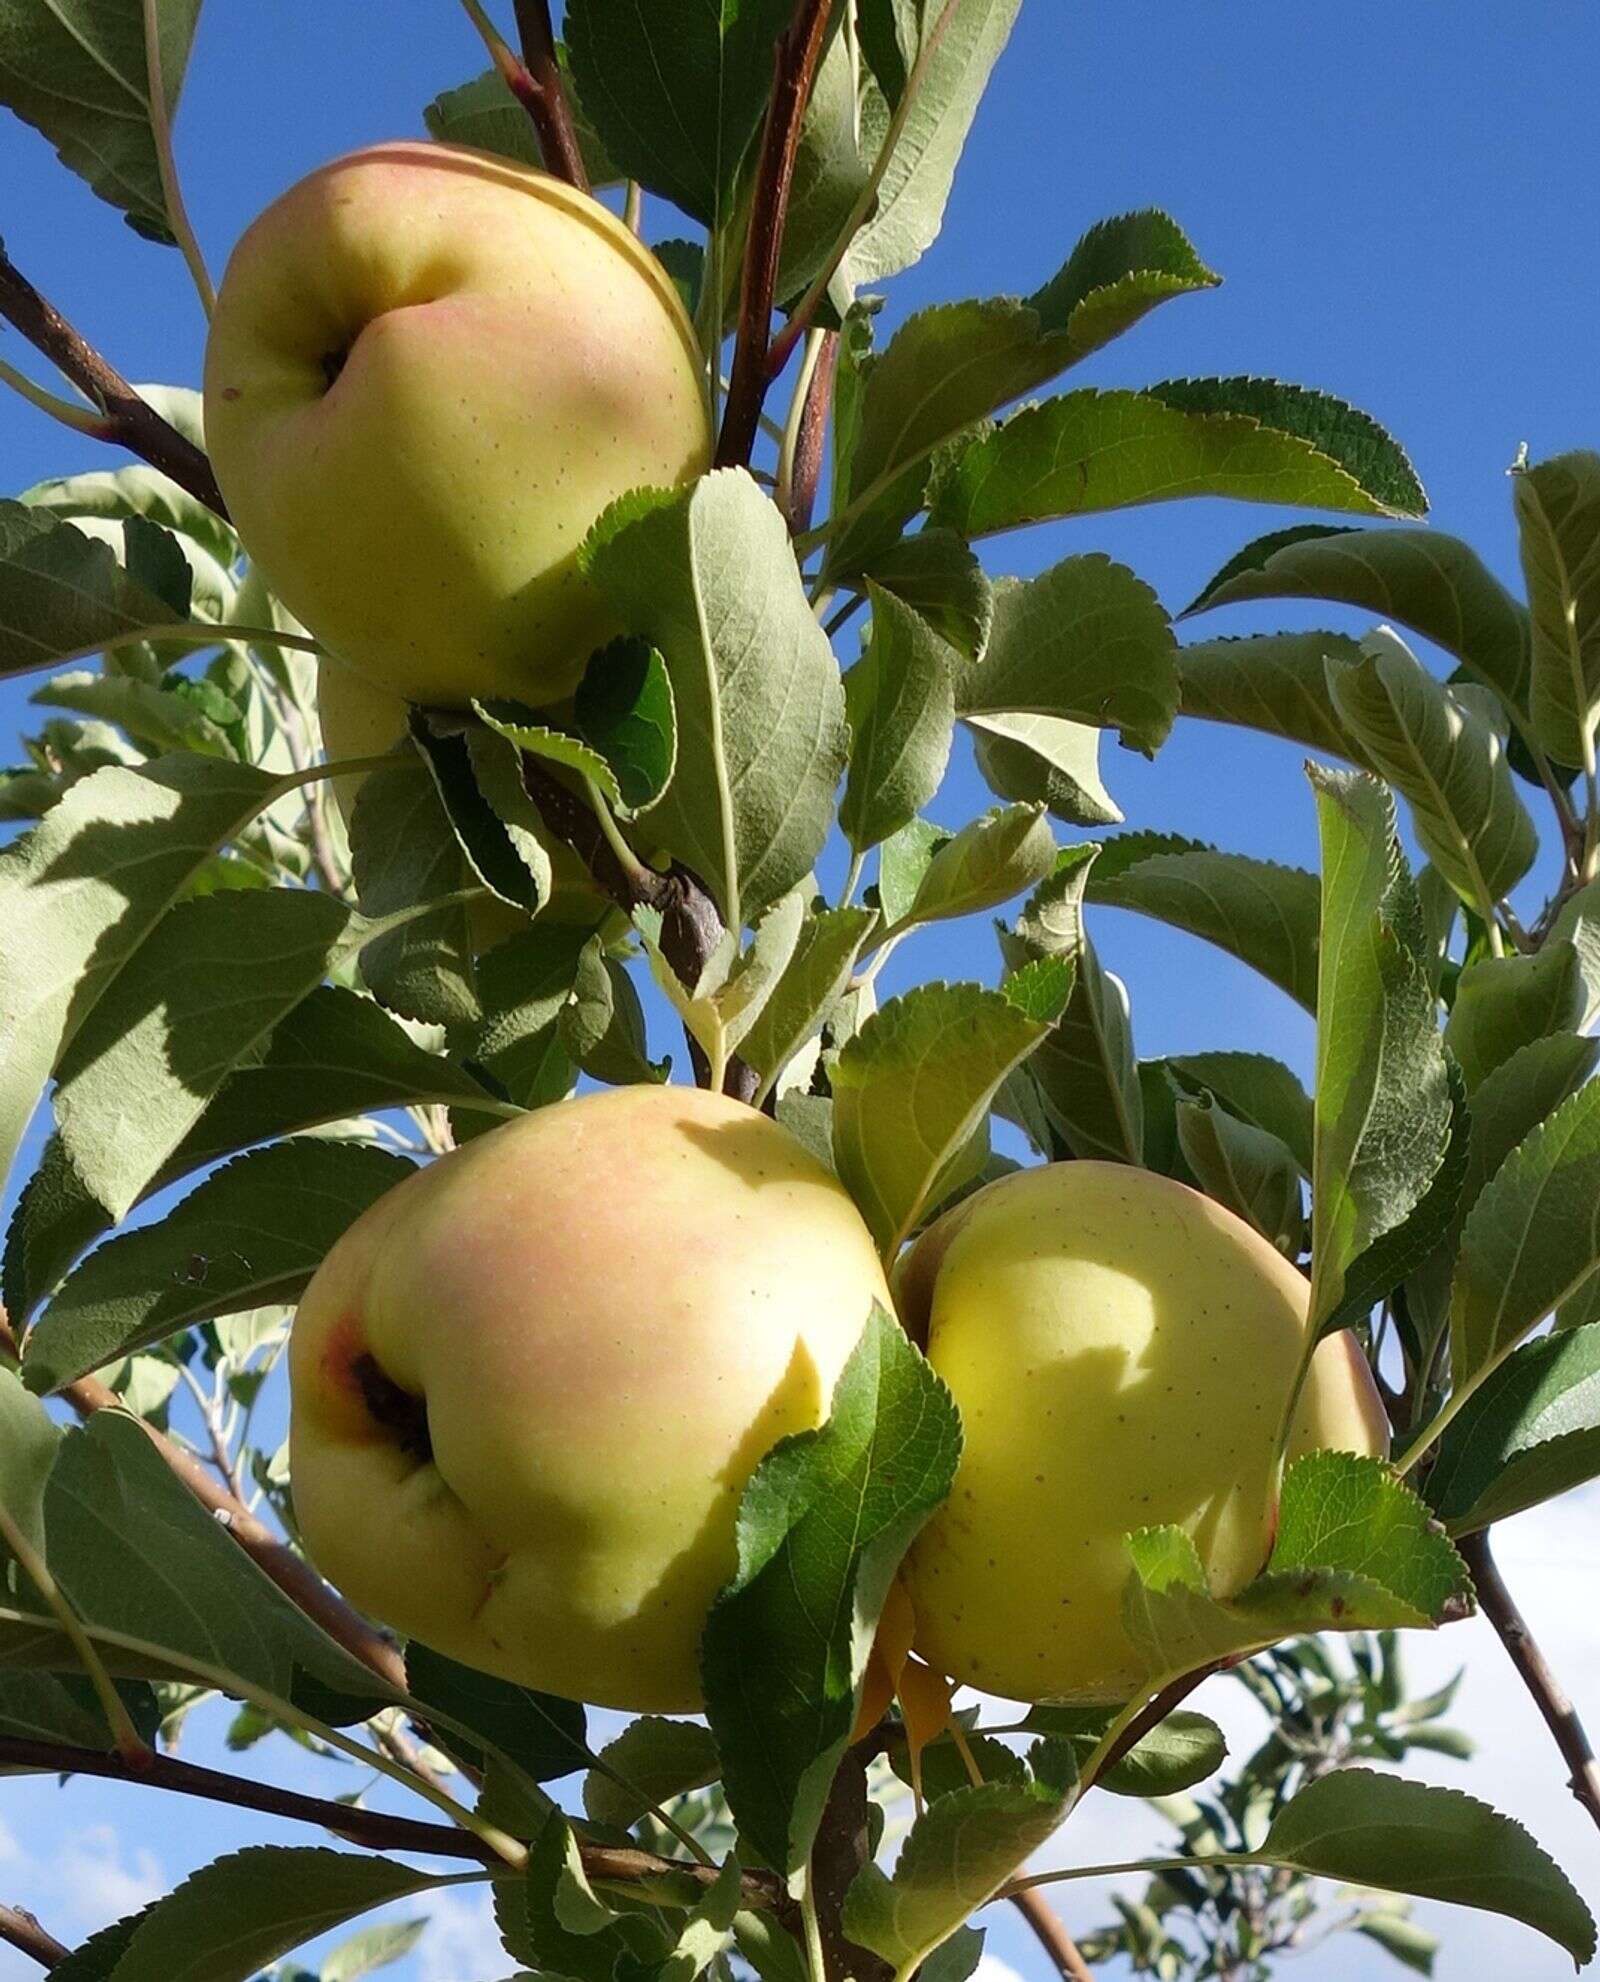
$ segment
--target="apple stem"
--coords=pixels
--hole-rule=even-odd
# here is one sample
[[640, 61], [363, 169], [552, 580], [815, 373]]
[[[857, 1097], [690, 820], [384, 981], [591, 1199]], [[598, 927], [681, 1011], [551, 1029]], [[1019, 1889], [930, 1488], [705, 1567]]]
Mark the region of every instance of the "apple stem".
[[716, 454], [717, 466], [748, 465], [755, 445], [759, 419], [771, 376], [769, 353], [784, 231], [803, 119], [809, 102], [833, 10], [830, 0], [798, 0], [789, 25], [775, 44], [773, 85], [755, 184], [742, 274], [739, 322], [730, 387]]
[[228, 514], [206, 455], [158, 414], [137, 392], [18, 271], [0, 244], [0, 316], [84, 393], [102, 417], [98, 436], [139, 456], [225, 520]]

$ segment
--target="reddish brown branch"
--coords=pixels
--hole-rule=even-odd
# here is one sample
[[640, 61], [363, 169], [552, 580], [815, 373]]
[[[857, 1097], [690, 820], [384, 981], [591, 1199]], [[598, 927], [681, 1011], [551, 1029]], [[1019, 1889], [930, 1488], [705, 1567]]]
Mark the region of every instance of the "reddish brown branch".
[[891, 1964], [850, 1941], [843, 1928], [845, 1898], [858, 1873], [871, 1857], [867, 1765], [879, 1748], [874, 1734], [847, 1750], [836, 1774], [821, 1819], [811, 1854], [811, 1879], [828, 1982], [890, 1982]]
[[1183, 1676], [1164, 1687], [1129, 1724], [1112, 1746], [1100, 1766], [1097, 1777], [1102, 1776], [1157, 1727], [1212, 1674], [1238, 1661], [1225, 1658]]
[[1010, 1895], [1011, 1902], [1027, 1923], [1064, 1982], [1094, 1982], [1094, 1978], [1077, 1945], [1048, 1901], [1038, 1889], [1029, 1887]]
[[1481, 1605], [1544, 1720], [1567, 1767], [1571, 1792], [1593, 1821], [1600, 1827], [1600, 1768], [1582, 1722], [1569, 1696], [1549, 1665], [1500, 1572], [1492, 1553], [1487, 1528], [1460, 1539], [1458, 1546], [1468, 1566]]
[[511, 83], [533, 122], [546, 168], [586, 192], [590, 187], [557, 54], [548, 0], [515, 0], [514, 9], [522, 51], [522, 72], [526, 84]]
[[46, 1931], [32, 1914], [23, 1909], [0, 1904], [0, 1941], [11, 1945], [47, 1969], [53, 1968], [65, 1960], [71, 1951]]
[[832, 0], [798, 0], [791, 23], [775, 44], [773, 85], [755, 183], [742, 277], [739, 323], [729, 391], [717, 452], [718, 466], [747, 465], [752, 456], [769, 379], [768, 354], [784, 230], [802, 124], [827, 35]]
[[48, 358], [62, 374], [80, 388], [104, 417], [98, 437], [127, 449], [161, 471], [221, 517], [228, 514], [206, 456], [156, 412], [135, 390], [17, 270], [0, 246], [0, 315], [30, 344]]
[[[308, 1564], [209, 1471], [203, 1462], [144, 1419], [132, 1414], [169, 1467], [292, 1603], [313, 1619], [326, 1633], [393, 1688], [405, 1690], [404, 1660], [395, 1645], [358, 1615]], [[59, 1394], [83, 1420], [103, 1409], [125, 1409], [117, 1393], [91, 1375], [65, 1385]], [[17, 1353], [16, 1337], [0, 1309], [0, 1352], [14, 1358]]]
[[[454, 1825], [422, 1821], [283, 1789], [157, 1754], [136, 1767], [117, 1754], [40, 1741], [0, 1737], [0, 1768], [90, 1776], [156, 1788], [319, 1827], [363, 1848], [470, 1860], [504, 1871], [504, 1862], [482, 1838]], [[717, 1867], [664, 1858], [639, 1849], [583, 1843], [578, 1848], [589, 1878], [615, 1884], [635, 1884], [668, 1876], [710, 1886], [717, 1876]], [[786, 1900], [779, 1881], [769, 1875], [751, 1871], [743, 1876], [748, 1903], [782, 1911]]]
[[839, 335], [831, 331], [824, 336], [802, 413], [793, 462], [786, 516], [791, 535], [799, 536], [808, 529], [817, 497], [837, 368]]

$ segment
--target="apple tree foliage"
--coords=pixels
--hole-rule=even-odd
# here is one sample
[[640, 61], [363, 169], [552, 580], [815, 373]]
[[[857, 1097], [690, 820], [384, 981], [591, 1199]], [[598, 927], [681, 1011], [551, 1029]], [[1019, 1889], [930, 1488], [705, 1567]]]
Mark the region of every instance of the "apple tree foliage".
[[[3, 1246], [9, 1367], [0, 1372], [0, 1766], [141, 1778], [335, 1831], [224, 1857], [58, 1963], [71, 1982], [242, 1981], [385, 1903], [487, 1881], [511, 1966], [590, 1982], [727, 1972], [962, 1979], [981, 1945], [970, 1923], [1094, 1789], [1159, 1797], [1178, 1834], [1145, 1894], [1088, 1945], [1156, 1974], [1264, 1970], [1306, 1921], [1319, 1875], [1357, 1890], [1341, 1918], [1416, 1968], [1432, 1958], [1405, 1894], [1501, 1910], [1588, 1961], [1595, 1929], [1568, 1878], [1519, 1826], [1475, 1799], [1347, 1764], [1455, 1744], [1401, 1686], [1395, 1633], [1464, 1615], [1492, 1523], [1600, 1474], [1600, 1048], [1600, 455], [1518, 464], [1512, 485], [1527, 597], [1509, 594], [1463, 542], [1416, 526], [1425, 498], [1403, 451], [1369, 417], [1323, 392], [1248, 376], [1097, 387], [1091, 360], [1144, 316], [1219, 279], [1163, 212], [1092, 224], [1032, 295], [953, 299], [878, 335], [881, 288], [935, 239], [963, 142], [1021, 0], [569, 0], [557, 53], [522, 0], [523, 64], [472, 6], [499, 65], [418, 105], [434, 135], [539, 161], [541, 128], [515, 97], [564, 90], [594, 183], [646, 197], [699, 330], [725, 441], [717, 471], [678, 496], [626, 499], [598, 523], [582, 556], [630, 635], [567, 706], [413, 713], [410, 741], [366, 784], [346, 836], [319, 763], [311, 638], [271, 598], [214, 498], [192, 389], [122, 386], [0, 254], [0, 315], [85, 394], [68, 400], [16, 341], [0, 376], [78, 434], [130, 445], [139, 465], [82, 469], [0, 500], [0, 671], [36, 675], [40, 725], [0, 789], [0, 1150], [33, 1161]], [[771, 1109], [836, 1168], [887, 1255], [985, 1174], [997, 1115], [1047, 1157], [1144, 1164], [1209, 1192], [1310, 1271], [1314, 1331], [1363, 1330], [1395, 1421], [1395, 1464], [1320, 1455], [1287, 1471], [1275, 1551], [1253, 1585], [1217, 1601], [1181, 1530], [1130, 1535], [1126, 1622], [1148, 1659], [1149, 1693], [1099, 1717], [1036, 1708], [1024, 1727], [946, 1735], [917, 1757], [897, 1717], [851, 1747], [867, 1647], [897, 1560], [952, 1480], [959, 1426], [915, 1349], [880, 1317], [842, 1378], [828, 1424], [768, 1456], [745, 1495], [738, 1570], [706, 1628], [706, 1723], [645, 1718], [593, 1746], [584, 1711], [391, 1644], [343, 1609], [296, 1556], [284, 1456], [254, 1430], [299, 1292], [344, 1227], [420, 1160], [577, 1085], [664, 1079], [637, 987], [650, 980], [684, 1027], [693, 1071]], [[136, 229], [204, 274], [179, 198], [170, 134], [199, 0], [4, 0], [0, 98]], [[1245, 724], [1308, 752], [1321, 875], [1122, 824], [1099, 764], [1102, 734], [1149, 756], [1180, 720]], [[1127, 990], [1099, 962], [1090, 926], [1110, 908], [1157, 917], [1253, 967], [1317, 1018], [1315, 1092], [1263, 1054], [1138, 1057]], [[1088, 549], [1022, 581], [988, 541], [1033, 524], [1203, 494], [1299, 506], [1323, 518], [1249, 543], [1175, 621], [1135, 571]], [[170, 1752], [185, 1713], [223, 1697], [242, 1751], [272, 1731], [381, 1771], [411, 1793], [410, 1818], [194, 1774]], [[935, 921], [1005, 911], [998, 954], [974, 948], [972, 979], [876, 998], [881, 962]], [[1267, 1746], [1211, 1792], [1221, 1737], [1176, 1698], [1226, 1664], [1269, 1710]], [[1218, 637], [1211, 614], [1276, 597], [1326, 601], [1376, 628]], [[590, 858], [607, 891], [588, 925], [544, 917], [552, 880], [534, 821]], [[959, 728], [996, 803], [967, 823], [931, 823]], [[361, 1929], [321, 1970], [353, 1977], [405, 1952], [408, 1926]], [[874, 1856], [901, 1773], [916, 1777], [915, 1821], [897, 1851]], [[512, 931], [480, 956], [468, 929], [487, 894]], [[586, 777], [605, 819], [562, 801]], [[1451, 657], [1443, 679], [1396, 627]], [[1425, 860], [1403, 854], [1397, 800]]]

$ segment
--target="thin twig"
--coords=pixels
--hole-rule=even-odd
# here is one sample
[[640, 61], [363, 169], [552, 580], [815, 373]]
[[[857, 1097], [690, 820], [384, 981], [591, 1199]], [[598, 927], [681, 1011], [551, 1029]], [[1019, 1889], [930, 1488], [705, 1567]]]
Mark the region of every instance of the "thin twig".
[[23, 1909], [0, 1904], [0, 1940], [14, 1947], [48, 1970], [57, 1966], [66, 1959], [71, 1950], [48, 1933], [31, 1913]]
[[[134, 1783], [317, 1826], [350, 1842], [373, 1850], [472, 1860], [503, 1872], [505, 1863], [482, 1838], [455, 1826], [414, 1819], [280, 1788], [162, 1755], [152, 1755], [145, 1767], [135, 1767], [113, 1753], [30, 1739], [0, 1737], [0, 1769], [32, 1770]], [[662, 1857], [636, 1848], [580, 1843], [579, 1852], [589, 1879], [618, 1884], [635, 1884], [669, 1876], [708, 1886], [717, 1878], [718, 1867]], [[780, 1882], [770, 1874], [747, 1872], [743, 1881], [747, 1902], [757, 1907], [782, 1907], [784, 1897]]]
[[759, 418], [770, 379], [769, 352], [784, 229], [803, 119], [809, 102], [832, 11], [831, 0], [797, 0], [793, 18], [775, 45], [773, 86], [751, 206], [751, 217], [742, 272], [739, 324], [729, 392], [716, 454], [718, 466], [748, 465], [755, 444]]
[[207, 457], [154, 410], [134, 389], [20, 273], [0, 245], [0, 316], [87, 396], [103, 417], [98, 437], [140, 456], [222, 517], [228, 514]]
[[848, 1749], [834, 1778], [813, 1845], [810, 1866], [810, 1887], [828, 1982], [889, 1982], [892, 1967], [882, 1958], [851, 1942], [843, 1928], [845, 1898], [863, 1865], [871, 1858], [867, 1763], [877, 1751], [874, 1735]]
[[[145, 1419], [130, 1413], [151, 1440], [167, 1465], [292, 1603], [314, 1620], [328, 1635], [392, 1687], [403, 1692], [406, 1684], [404, 1661], [395, 1644], [360, 1617], [290, 1546], [214, 1477], [199, 1456], [186, 1450]], [[64, 1386], [58, 1395], [84, 1420], [103, 1409], [125, 1410], [123, 1400], [100, 1380], [89, 1375]], [[0, 1308], [0, 1352], [13, 1358], [18, 1354], [15, 1335]]]
[[[662, 914], [661, 949], [678, 978], [689, 987], [696, 982], [725, 931], [718, 907], [699, 878], [679, 864], [660, 874], [641, 865], [625, 866], [609, 843], [588, 803], [555, 777], [534, 754], [522, 754], [523, 783], [549, 830], [576, 852], [598, 884], [626, 911], [648, 906]], [[736, 1098], [751, 1102], [759, 1084], [755, 1071], [735, 1055], [730, 1058], [722, 1090]], [[706, 1086], [711, 1073], [703, 1052], [691, 1035], [688, 1043], [698, 1082]]]
[[548, 0], [513, 0], [525, 71], [535, 92], [525, 105], [535, 126], [546, 168], [586, 192], [590, 187], [557, 53]]
[[1094, 1982], [1093, 1974], [1064, 1924], [1041, 1892], [1032, 1887], [1010, 1894], [1010, 1901], [1027, 1923], [1064, 1982]]
[[1488, 1528], [1460, 1539], [1458, 1545], [1467, 1564], [1484, 1614], [1488, 1617], [1547, 1726], [1568, 1769], [1570, 1790], [1596, 1825], [1600, 1827], [1600, 1766], [1579, 1715], [1541, 1650], [1501, 1574], [1492, 1554]]

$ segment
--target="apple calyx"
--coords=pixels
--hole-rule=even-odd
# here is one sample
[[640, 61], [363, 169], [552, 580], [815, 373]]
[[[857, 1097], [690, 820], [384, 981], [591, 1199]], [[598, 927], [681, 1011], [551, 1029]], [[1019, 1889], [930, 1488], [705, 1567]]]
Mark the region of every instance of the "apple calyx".
[[405, 1390], [384, 1371], [370, 1352], [364, 1352], [350, 1361], [349, 1373], [369, 1414], [379, 1426], [393, 1434], [403, 1451], [425, 1463], [432, 1463], [433, 1453], [426, 1403], [423, 1398]]

